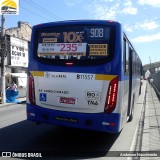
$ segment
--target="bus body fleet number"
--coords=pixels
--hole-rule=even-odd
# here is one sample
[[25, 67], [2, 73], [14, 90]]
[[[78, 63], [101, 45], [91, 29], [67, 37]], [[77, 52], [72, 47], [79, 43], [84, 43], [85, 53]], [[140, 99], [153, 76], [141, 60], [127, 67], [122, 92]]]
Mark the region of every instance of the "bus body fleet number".
[[93, 79], [93, 75], [85, 75], [77, 74], [77, 79], [92, 80]]
[[91, 28], [90, 31], [90, 37], [93, 38], [97, 38], [105, 36], [104, 35], [103, 31], [104, 33], [103, 28]]

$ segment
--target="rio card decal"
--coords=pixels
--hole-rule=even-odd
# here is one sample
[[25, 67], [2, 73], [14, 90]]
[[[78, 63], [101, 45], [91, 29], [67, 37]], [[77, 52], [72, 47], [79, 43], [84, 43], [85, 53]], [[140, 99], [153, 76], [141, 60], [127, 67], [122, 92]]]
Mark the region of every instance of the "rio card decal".
[[19, 15], [19, 0], [0, 0], [0, 14], [9, 15]]

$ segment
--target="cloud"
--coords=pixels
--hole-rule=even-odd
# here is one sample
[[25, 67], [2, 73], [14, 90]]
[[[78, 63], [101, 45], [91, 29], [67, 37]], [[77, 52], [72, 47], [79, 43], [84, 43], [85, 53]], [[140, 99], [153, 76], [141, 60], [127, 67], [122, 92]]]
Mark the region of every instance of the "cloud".
[[113, 2], [115, 0], [99, 0], [99, 2]]
[[127, 24], [128, 25], [124, 25], [124, 29], [128, 32], [133, 32], [133, 27]]
[[124, 3], [124, 7], [122, 11], [122, 13], [134, 15], [137, 14], [137, 10], [138, 12], [137, 8], [133, 7], [133, 5], [131, 1], [132, 0], [126, 0]]
[[64, 3], [68, 6], [72, 7], [76, 5], [82, 1], [83, 0], [64, 0]]
[[130, 15], [136, 15], [138, 11], [138, 9], [137, 8], [133, 6], [133, 4], [131, 0], [124, 0], [124, 4], [123, 2], [122, 4], [120, 0], [94, 0], [88, 4], [86, 8], [93, 16], [94, 14], [94, 18], [103, 19], [108, 19], [117, 20], [119, 16]]
[[153, 7], [157, 7], [156, 8], [160, 7], [160, 0], [138, 0], [138, 3], [141, 5], [149, 5]]
[[[91, 12], [92, 15], [94, 15], [94, 18], [103, 19], [110, 19], [115, 20], [116, 18], [116, 16], [119, 10], [119, 3], [110, 4], [112, 3], [112, 0], [108, 0], [102, 1], [96, 0], [94, 1], [87, 6], [88, 11]], [[100, 3], [101, 2], [103, 3]]]
[[155, 41], [160, 40], [160, 32], [158, 33], [157, 33], [153, 35], [149, 35], [141, 36], [137, 37], [132, 40], [134, 42], [151, 42]]
[[144, 23], [140, 23], [135, 25], [135, 28], [140, 29], [140, 28], [147, 31], [149, 30], [153, 30], [159, 27], [159, 25], [154, 21], [150, 21], [150, 22], [146, 20]]
[[128, 6], [126, 7], [131, 6], [132, 6], [132, 4], [131, 0], [125, 0], [124, 2], [124, 6]]
[[145, 20], [144, 22], [135, 24], [136, 25], [130, 24], [128, 24], [124, 25], [125, 30], [129, 32], [133, 32], [136, 28], [136, 30], [140, 30], [149, 31], [157, 29], [160, 25], [158, 25], [155, 21], [151, 21]]
[[126, 14], [136, 15], [137, 13], [137, 8], [131, 7], [127, 7], [129, 8], [125, 8], [121, 11]]
[[142, 24], [141, 24], [137, 26], [145, 30], [151, 30], [155, 29], [159, 27], [159, 25], [155, 24], [157, 23], [153, 21], [149, 22], [146, 21]]

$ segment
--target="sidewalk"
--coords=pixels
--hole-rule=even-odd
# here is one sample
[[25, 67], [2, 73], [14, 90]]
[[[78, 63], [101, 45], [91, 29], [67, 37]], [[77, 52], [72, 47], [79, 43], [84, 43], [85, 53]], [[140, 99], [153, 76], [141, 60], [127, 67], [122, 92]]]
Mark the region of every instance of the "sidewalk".
[[[160, 102], [153, 87], [148, 83], [147, 82], [146, 95], [146, 103], [145, 107], [144, 122], [142, 138], [142, 142], [141, 151], [152, 151], [156, 153], [158, 150], [160, 155]], [[159, 157], [151, 157], [148, 159], [159, 159]], [[142, 157], [141, 157], [141, 159], [146, 159]]]
[[21, 101], [17, 103], [9, 103], [1, 104], [0, 102], [0, 108], [7, 106], [9, 106], [15, 104], [26, 103], [26, 97], [21, 97], [23, 98], [17, 98], [17, 100]]

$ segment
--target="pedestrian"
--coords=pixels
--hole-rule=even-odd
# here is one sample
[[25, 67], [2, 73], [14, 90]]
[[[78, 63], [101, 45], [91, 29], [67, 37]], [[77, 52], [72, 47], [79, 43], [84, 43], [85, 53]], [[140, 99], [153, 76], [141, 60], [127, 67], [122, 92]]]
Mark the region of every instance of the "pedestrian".
[[15, 102], [15, 101], [18, 96], [18, 88], [14, 81], [13, 81], [11, 85], [9, 85], [11, 86], [7, 88], [6, 93], [6, 101], [7, 103], [11, 103]]
[[9, 89], [14, 91], [18, 91], [18, 88], [15, 82], [13, 81], [10, 87], [9, 88]]
[[150, 84], [153, 85], [153, 79], [151, 77], [150, 82]]

